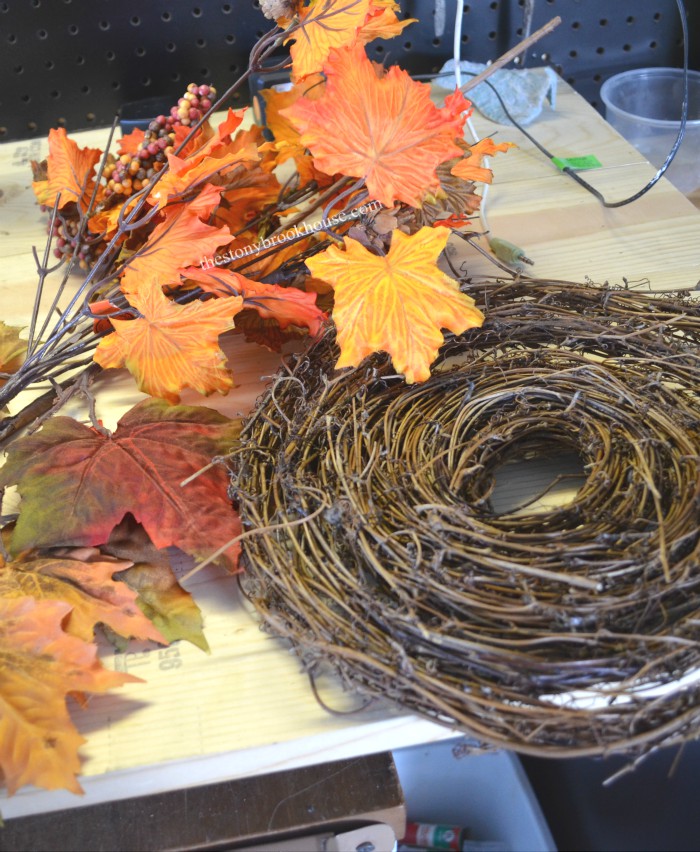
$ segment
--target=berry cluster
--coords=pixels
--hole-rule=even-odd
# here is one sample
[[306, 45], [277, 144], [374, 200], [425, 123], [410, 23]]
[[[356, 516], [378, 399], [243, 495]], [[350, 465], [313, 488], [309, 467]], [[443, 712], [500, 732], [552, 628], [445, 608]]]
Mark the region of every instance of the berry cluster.
[[160, 115], [151, 121], [145, 133], [141, 148], [134, 155], [124, 154], [105, 167], [104, 174], [107, 181], [105, 192], [105, 200], [122, 200], [143, 187], [153, 175], [163, 168], [168, 154], [174, 150], [175, 130], [177, 126], [189, 126], [196, 123], [209, 110], [217, 93], [213, 86], [191, 83], [177, 105], [172, 107], [169, 115]]
[[[213, 86], [191, 83], [177, 105], [172, 107], [168, 116], [160, 115], [151, 121], [141, 144], [135, 155], [125, 154], [106, 164], [103, 173], [106, 183], [104, 196], [100, 204], [102, 208], [114, 206], [145, 186], [150, 178], [164, 167], [168, 153], [174, 150], [175, 128], [180, 125], [189, 126], [196, 123], [210, 108], [216, 97], [216, 91]], [[104, 250], [105, 244], [101, 238], [88, 231], [78, 243], [79, 217], [64, 210], [62, 216], [56, 219], [53, 230], [55, 256], [61, 258], [76, 254], [80, 268], [89, 269]]]

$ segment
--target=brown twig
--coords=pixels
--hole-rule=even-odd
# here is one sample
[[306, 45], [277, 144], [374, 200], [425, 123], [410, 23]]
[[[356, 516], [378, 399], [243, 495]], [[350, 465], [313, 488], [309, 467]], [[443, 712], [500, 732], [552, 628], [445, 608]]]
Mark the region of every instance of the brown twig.
[[472, 89], [489, 77], [496, 71], [507, 64], [526, 50], [542, 38], [554, 30], [561, 22], [561, 18], [556, 16], [530, 36], [516, 45], [492, 63], [480, 73], [469, 80], [460, 87], [463, 94]]

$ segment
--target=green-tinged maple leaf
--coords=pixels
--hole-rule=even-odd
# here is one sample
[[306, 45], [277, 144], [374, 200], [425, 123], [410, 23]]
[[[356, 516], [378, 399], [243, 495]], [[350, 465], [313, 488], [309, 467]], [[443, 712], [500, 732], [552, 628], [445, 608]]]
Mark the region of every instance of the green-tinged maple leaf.
[[[7, 599], [28, 596], [39, 600], [50, 599], [64, 601], [72, 607], [64, 629], [86, 642], [93, 639], [95, 626], [100, 622], [121, 636], [165, 643], [169, 642], [138, 608], [136, 593], [125, 583], [112, 579], [115, 573], [125, 571], [131, 563], [100, 556], [98, 551], [91, 551], [86, 554], [76, 551], [75, 556], [40, 554], [30, 551], [9, 562], [5, 562], [0, 554], [0, 596]], [[84, 555], [93, 561], [85, 561], [79, 558]]]
[[202, 650], [209, 652], [209, 646], [203, 632], [203, 620], [201, 611], [190, 594], [180, 586], [170, 566], [141, 563], [130, 568], [121, 575], [121, 579], [138, 593], [138, 604], [147, 618], [152, 622], [169, 641], [186, 640]]
[[19, 334], [21, 329], [7, 325], [2, 321], [0, 321], [0, 387], [5, 383], [5, 379], [2, 374], [10, 374], [16, 372], [19, 368], [24, 360], [26, 353], [26, 342], [20, 339]]
[[186, 640], [208, 653], [209, 647], [203, 632], [203, 620], [201, 612], [191, 595], [180, 586], [172, 569], [168, 552], [155, 547], [141, 525], [136, 523], [131, 515], [127, 515], [123, 522], [115, 528], [107, 545], [101, 550], [122, 559], [127, 559], [136, 564], [123, 572], [119, 577], [138, 594], [137, 602], [144, 613], [170, 642]]
[[[173, 545], [197, 557], [209, 556], [241, 532], [240, 522], [227, 495], [228, 475], [220, 465], [212, 467], [181, 488], [181, 482], [210, 464], [212, 457], [228, 452], [240, 432], [240, 423], [203, 406], [171, 406], [162, 400], [146, 399], [124, 415], [112, 436], [103, 434], [68, 417], [53, 417], [35, 434], [16, 440], [10, 447], [5, 465], [0, 470], [0, 487], [16, 483], [22, 499], [19, 517], [11, 540], [13, 554], [35, 547], [106, 544], [113, 529], [129, 512], [141, 523], [158, 549]], [[228, 548], [220, 561], [229, 568], [235, 568], [239, 547]]]
[[78, 750], [84, 740], [72, 724], [66, 704], [66, 695], [75, 692], [101, 693], [125, 683], [140, 680], [133, 676], [104, 669], [98, 659], [96, 646], [66, 633], [62, 626], [70, 611], [70, 605], [60, 601], [35, 599], [31, 597], [8, 599], [0, 597], [0, 750], [0, 766], [10, 795], [23, 785], [32, 784], [49, 789], [65, 788], [74, 793], [83, 792], [76, 777], [80, 769]]

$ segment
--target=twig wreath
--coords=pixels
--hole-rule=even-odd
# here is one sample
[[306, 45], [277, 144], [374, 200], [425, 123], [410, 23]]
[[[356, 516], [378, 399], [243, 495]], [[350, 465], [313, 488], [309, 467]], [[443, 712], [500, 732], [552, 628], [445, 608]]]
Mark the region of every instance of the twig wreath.
[[[487, 318], [483, 327], [448, 339], [427, 383], [409, 386], [381, 353], [349, 371], [333, 372], [337, 354], [332, 331], [277, 378], [243, 428], [240, 449], [233, 456], [232, 489], [245, 527], [265, 531], [246, 540], [244, 586], [271, 632], [289, 638], [311, 674], [328, 659], [346, 684], [366, 695], [390, 698], [410, 710], [465, 730], [481, 742], [549, 756], [619, 752], [638, 753], [695, 736], [700, 718], [700, 657], [699, 554], [700, 306], [685, 296], [651, 298], [628, 291], [552, 281], [518, 280], [469, 287]], [[497, 467], [532, 453], [544, 458], [562, 448], [578, 455], [586, 479], [571, 501], [546, 511], [496, 512], [489, 500]]]

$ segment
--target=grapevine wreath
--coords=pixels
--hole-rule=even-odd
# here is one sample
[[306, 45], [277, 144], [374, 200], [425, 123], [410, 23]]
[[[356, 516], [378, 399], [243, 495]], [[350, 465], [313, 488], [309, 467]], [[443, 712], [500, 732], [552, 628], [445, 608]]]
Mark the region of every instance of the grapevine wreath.
[[[348, 686], [368, 696], [387, 697], [412, 710], [467, 731], [482, 742], [548, 756], [644, 751], [696, 735], [700, 712], [700, 576], [699, 572], [700, 304], [684, 297], [653, 298], [589, 285], [521, 279], [480, 284], [474, 289], [487, 318], [482, 328], [447, 340], [427, 382], [408, 386], [385, 355], [375, 355], [350, 371], [334, 371], [337, 349], [333, 331], [279, 374], [246, 424], [233, 459], [232, 492], [250, 534], [244, 545], [244, 586], [271, 631], [290, 639], [312, 676], [330, 662]], [[495, 476], [508, 463], [533, 456], [545, 459], [560, 450], [578, 456], [584, 480], [569, 500], [540, 511], [527, 506], [500, 513], [491, 503]]]

